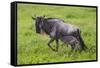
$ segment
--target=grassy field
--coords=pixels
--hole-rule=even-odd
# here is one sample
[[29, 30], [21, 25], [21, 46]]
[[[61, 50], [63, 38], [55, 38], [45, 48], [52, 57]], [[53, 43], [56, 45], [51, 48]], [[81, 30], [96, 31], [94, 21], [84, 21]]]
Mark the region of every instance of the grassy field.
[[[30, 64], [45, 63], [60, 62], [64, 62], [81, 61], [96, 60], [96, 8], [88, 8], [80, 7], [62, 6], [51, 6], [45, 5], [47, 6], [40, 5], [24, 4], [18, 4], [17, 11], [17, 23], [18, 21], [17, 28], [18, 28], [17, 33], [18, 40], [17, 44], [17, 56], [18, 62], [17, 60], [18, 65], [23, 64]], [[67, 23], [69, 23], [78, 26], [81, 30], [81, 34], [87, 47], [88, 47], [88, 51], [80, 53], [79, 52], [73, 53], [69, 50], [72, 48], [64, 46], [60, 46], [59, 47], [59, 51], [57, 52], [52, 51], [48, 46], [47, 44], [49, 40], [49, 36], [47, 35], [41, 35], [36, 33], [35, 30], [35, 22], [31, 17], [35, 15], [40, 16], [46, 15], [48, 17], [53, 17], [62, 19]], [[55, 48], [55, 42], [51, 45]], [[61, 45], [62, 42], [60, 42], [60, 45]]]

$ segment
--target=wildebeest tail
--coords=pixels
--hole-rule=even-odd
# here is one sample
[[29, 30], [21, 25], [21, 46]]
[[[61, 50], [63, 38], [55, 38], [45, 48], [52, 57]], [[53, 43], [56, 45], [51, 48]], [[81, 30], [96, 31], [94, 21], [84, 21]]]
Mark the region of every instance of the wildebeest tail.
[[81, 36], [80, 30], [79, 29], [77, 30], [78, 34], [80, 43], [80, 47], [84, 50], [88, 48], [87, 47], [84, 42]]

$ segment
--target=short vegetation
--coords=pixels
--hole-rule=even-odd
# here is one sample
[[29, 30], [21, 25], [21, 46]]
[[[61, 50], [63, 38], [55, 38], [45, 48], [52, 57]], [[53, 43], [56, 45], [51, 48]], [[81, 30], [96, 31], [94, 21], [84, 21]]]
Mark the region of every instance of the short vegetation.
[[[65, 6], [54, 6], [42, 5], [24, 4], [18, 4], [17, 9], [17, 60], [18, 58], [17, 62], [19, 65], [22, 64], [31, 64], [46, 63], [63, 62], [81, 61], [97, 60], [96, 59], [96, 8], [87, 7], [83, 7]], [[35, 30], [35, 22], [31, 17], [35, 15], [37, 16], [41, 16], [45, 15], [47, 17], [59, 18], [64, 20], [66, 22], [64, 23], [69, 23], [75, 25], [81, 29], [81, 34], [83, 39], [85, 43], [88, 48], [86, 51], [78, 52], [75, 53], [71, 52], [71, 47], [69, 46], [67, 47], [66, 45], [62, 46], [61, 47], [62, 42], [60, 41], [59, 51], [57, 52], [52, 51], [48, 46], [47, 44], [49, 40], [50, 39], [48, 35], [42, 34], [37, 34]], [[55, 48], [56, 44], [55, 45], [55, 41], [52, 45], [53, 48]]]

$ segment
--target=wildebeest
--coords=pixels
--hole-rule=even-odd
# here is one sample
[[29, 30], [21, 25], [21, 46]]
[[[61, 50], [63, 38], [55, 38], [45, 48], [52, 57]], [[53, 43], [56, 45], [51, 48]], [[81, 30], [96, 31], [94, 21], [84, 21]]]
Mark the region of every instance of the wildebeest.
[[68, 47], [68, 44], [71, 45], [72, 50], [74, 50], [75, 51], [80, 49], [79, 41], [73, 36], [64, 36], [60, 38], [63, 43], [62, 45], [67, 44]]
[[[38, 16], [36, 17], [32, 17], [33, 20], [35, 20], [36, 33], [41, 33], [43, 31], [50, 36], [50, 41], [48, 42], [48, 46], [54, 51], [58, 51], [59, 44], [59, 40], [62, 40], [60, 39], [66, 36], [72, 36], [76, 38], [80, 43], [80, 47], [83, 51], [86, 47], [84, 43], [80, 33], [80, 29], [77, 27], [73, 25], [66, 23], [61, 19], [55, 18], [47, 18], [43, 16]], [[56, 42], [56, 49], [53, 49], [50, 44], [55, 40]]]

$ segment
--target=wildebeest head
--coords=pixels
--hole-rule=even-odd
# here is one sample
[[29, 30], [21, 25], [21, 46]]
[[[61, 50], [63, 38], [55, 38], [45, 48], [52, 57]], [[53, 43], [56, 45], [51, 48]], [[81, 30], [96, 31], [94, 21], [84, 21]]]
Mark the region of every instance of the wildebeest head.
[[45, 18], [45, 16], [38, 16], [36, 17], [32, 17], [33, 21], [34, 19], [35, 21], [36, 33], [41, 33], [43, 22], [43, 21]]

